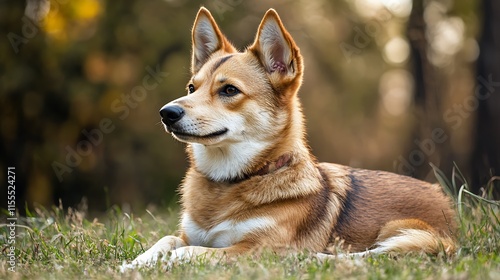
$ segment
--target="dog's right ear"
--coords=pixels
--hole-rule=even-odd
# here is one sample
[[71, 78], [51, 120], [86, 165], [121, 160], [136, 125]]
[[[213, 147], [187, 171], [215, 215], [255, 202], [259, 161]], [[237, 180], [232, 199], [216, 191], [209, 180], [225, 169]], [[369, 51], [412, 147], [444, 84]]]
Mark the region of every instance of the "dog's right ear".
[[203, 65], [210, 57], [215, 52], [221, 50], [230, 53], [235, 52], [236, 50], [221, 32], [210, 12], [205, 7], [201, 7], [196, 17], [192, 31], [192, 42], [193, 46], [192, 53], [192, 61], [191, 70], [192, 74], [197, 73]]

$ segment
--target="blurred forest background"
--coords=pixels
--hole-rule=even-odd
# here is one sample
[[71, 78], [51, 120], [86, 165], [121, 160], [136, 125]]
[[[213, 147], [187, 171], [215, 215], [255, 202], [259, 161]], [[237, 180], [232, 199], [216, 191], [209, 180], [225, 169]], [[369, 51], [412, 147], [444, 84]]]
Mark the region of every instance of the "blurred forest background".
[[30, 0], [26, 1], [0, 1], [0, 154], [1, 206], [6, 200], [6, 167], [15, 167], [17, 207], [58, 204], [59, 199], [67, 206], [76, 206], [86, 197], [90, 211], [102, 211], [115, 204], [137, 211], [153, 206], [169, 206], [177, 201], [176, 190], [187, 167], [184, 145], [175, 141], [162, 128], [158, 112], [162, 105], [185, 94], [185, 85], [190, 76], [191, 28], [197, 11], [202, 4], [210, 10], [223, 31], [234, 44], [242, 49], [253, 41], [258, 24], [267, 9], [275, 8], [299, 46], [305, 59], [305, 79], [300, 93], [307, 119], [308, 137], [313, 151], [320, 161], [334, 162], [364, 168], [385, 170], [436, 182], [430, 162], [451, 177], [454, 161], [478, 193], [491, 181], [490, 187], [500, 187], [494, 176], [500, 172], [500, 2], [493, 0], [460, 1], [446, 0], [413, 1], [409, 0], [284, 0], [262, 1], [224, 0], [206, 1], [154, 0], [117, 1], [105, 0]]

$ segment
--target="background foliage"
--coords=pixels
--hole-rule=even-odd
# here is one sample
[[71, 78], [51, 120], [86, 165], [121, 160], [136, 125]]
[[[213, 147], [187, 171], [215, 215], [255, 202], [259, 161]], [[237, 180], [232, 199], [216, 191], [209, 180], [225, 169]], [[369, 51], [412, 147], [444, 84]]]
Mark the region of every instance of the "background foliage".
[[[114, 203], [139, 210], [148, 205], [167, 205], [176, 201], [175, 191], [187, 167], [183, 146], [167, 135], [159, 121], [158, 110], [162, 105], [184, 94], [189, 72], [191, 44], [190, 29], [197, 11], [201, 5], [210, 9], [225, 34], [241, 49], [252, 42], [259, 23], [267, 8], [274, 7], [300, 47], [305, 60], [305, 78], [300, 94], [303, 102], [311, 148], [319, 160], [366, 168], [386, 170], [435, 181], [430, 162], [449, 174], [455, 161], [475, 187], [475, 192], [498, 172], [500, 122], [498, 90], [500, 75], [498, 21], [493, 16], [499, 5], [494, 0], [474, 1], [433, 0], [425, 1], [360, 0], [268, 1], [217, 0], [213, 1], [148, 0], [136, 1], [84, 0], [51, 0], [49, 9], [44, 9], [46, 1], [33, 1], [40, 9], [32, 12], [23, 1], [2, 1], [0, 5], [0, 116], [0, 168], [16, 167], [17, 205], [52, 205], [60, 199], [68, 206], [76, 205], [86, 196], [90, 211], [102, 211]], [[1, 186], [6, 182], [6, 172], [0, 172]]]

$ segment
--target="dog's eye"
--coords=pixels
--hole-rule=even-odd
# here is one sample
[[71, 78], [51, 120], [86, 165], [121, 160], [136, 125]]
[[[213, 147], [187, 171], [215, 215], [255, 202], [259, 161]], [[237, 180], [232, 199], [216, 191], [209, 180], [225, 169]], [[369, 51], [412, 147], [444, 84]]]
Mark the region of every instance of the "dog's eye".
[[220, 92], [221, 95], [228, 96], [233, 96], [241, 92], [235, 87], [231, 85], [226, 85], [225, 88], [224, 86]]
[[189, 84], [188, 86], [188, 90], [189, 94], [194, 93], [195, 92], [195, 88], [193, 84]]

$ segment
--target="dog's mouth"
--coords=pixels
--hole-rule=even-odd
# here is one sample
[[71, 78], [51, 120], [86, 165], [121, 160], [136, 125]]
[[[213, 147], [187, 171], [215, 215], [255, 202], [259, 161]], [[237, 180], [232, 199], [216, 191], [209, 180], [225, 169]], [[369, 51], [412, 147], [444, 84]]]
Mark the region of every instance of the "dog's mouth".
[[181, 140], [190, 140], [197, 139], [201, 140], [215, 138], [223, 135], [227, 133], [229, 129], [225, 128], [208, 134], [202, 135], [200, 135], [188, 133], [170, 128], [169, 130], [168, 128], [168, 132], [172, 133], [172, 135]]

